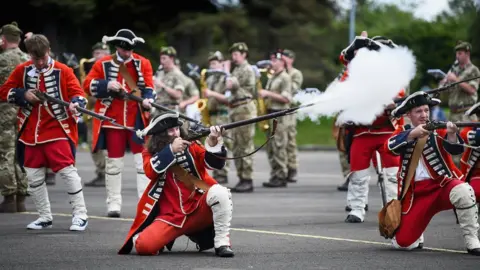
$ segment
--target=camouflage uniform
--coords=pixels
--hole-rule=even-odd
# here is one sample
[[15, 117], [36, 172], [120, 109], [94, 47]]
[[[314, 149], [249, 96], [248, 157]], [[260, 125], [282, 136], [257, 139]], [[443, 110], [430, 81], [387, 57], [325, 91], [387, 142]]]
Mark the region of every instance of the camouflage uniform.
[[[200, 94], [199, 90], [194, 80], [190, 77], [184, 74], [185, 86], [185, 91], [183, 97], [184, 100], [186, 100], [190, 98], [195, 96], [199, 96]], [[187, 129], [187, 131], [191, 123], [188, 121], [184, 121], [184, 123], [183, 127]], [[181, 110], [181, 113], [186, 113], [186, 108], [185, 108]], [[191, 104], [190, 106], [195, 106], [195, 104]]]
[[[213, 97], [209, 97], [207, 103], [207, 107], [209, 112], [211, 125], [221, 125], [229, 123], [229, 117], [228, 106], [221, 104], [218, 100]], [[219, 74], [214, 74], [209, 76], [206, 80], [206, 84], [208, 89], [212, 91], [220, 93], [225, 95], [225, 75]], [[220, 170], [213, 170], [213, 177], [220, 183], [228, 183], [228, 172], [230, 163], [227, 159], [225, 166]], [[228, 139], [224, 139], [224, 144], [228, 151], [232, 151], [232, 140]], [[210, 61], [214, 59], [221, 61], [223, 60], [223, 56], [221, 59], [217, 59], [216, 55], [211, 54], [208, 59]], [[231, 137], [231, 130], [227, 130], [224, 136]]]
[[[0, 134], [0, 190], [5, 199], [0, 206], [0, 212], [21, 212], [26, 211], [24, 204], [24, 199], [27, 194], [28, 182], [26, 175], [19, 166], [16, 159], [16, 139], [18, 134], [17, 125], [17, 108], [8, 103], [0, 103]], [[0, 84], [5, 83], [11, 73], [17, 65], [29, 60], [29, 56], [17, 47], [6, 49], [0, 54]], [[2, 27], [0, 31], [0, 35], [18, 36], [19, 39], [22, 33], [15, 23], [11, 23]]]
[[[256, 76], [254, 71], [246, 59], [242, 64], [235, 66], [229, 79], [232, 80], [232, 89], [230, 89], [231, 94], [228, 97], [231, 109], [229, 113], [229, 117], [231, 122], [239, 121], [253, 118], [257, 116], [257, 108], [253, 99], [256, 82]], [[248, 125], [233, 129], [232, 128], [233, 146], [233, 156], [238, 157], [250, 154], [255, 150], [253, 138], [255, 134], [255, 125]], [[252, 178], [253, 168], [253, 156], [248, 156], [240, 159], [235, 159], [235, 164], [240, 182], [232, 189], [232, 192], [253, 192], [253, 182]], [[245, 43], [241, 42], [232, 45], [228, 52], [238, 51], [244, 53], [248, 53], [248, 48]]]
[[[96, 177], [89, 182], [85, 183], [85, 186], [105, 186], [105, 169], [106, 163], [105, 150], [95, 151], [97, 152], [90, 151], [92, 159], [95, 165], [96, 169]], [[87, 59], [85, 58], [80, 60], [80, 81], [83, 86], [83, 82], [96, 61], [96, 59], [94, 58]], [[108, 46], [102, 42], [98, 42], [92, 47], [92, 51], [99, 50], [108, 50]], [[87, 125], [87, 130], [93, 131], [92, 123], [93, 123], [92, 119], [88, 116], [84, 114], [83, 119]], [[87, 109], [93, 110], [96, 100], [94, 97], [88, 95], [88, 100]], [[92, 142], [92, 133], [87, 131], [87, 142], [90, 146]]]
[[[460, 85], [456, 85], [449, 90], [449, 100], [448, 104], [450, 109], [450, 121], [476, 121], [477, 119], [476, 115], [467, 116], [463, 114], [473, 105], [477, 102], [477, 93], [479, 86], [480, 79], [466, 82], [477, 90], [472, 96], [464, 91], [463, 90]], [[463, 67], [460, 67], [460, 65], [454, 64], [449, 71], [457, 76], [458, 80], [462, 80], [467, 79], [473, 77], [480, 76], [480, 72], [478, 68], [470, 62]], [[460, 50], [471, 50], [471, 45], [466, 42], [462, 42], [455, 47], [455, 51]]]
[[[289, 129], [293, 126], [291, 117], [279, 117], [277, 120], [277, 127], [274, 135], [267, 144], [267, 153], [271, 169], [270, 178], [269, 182], [262, 183], [264, 187], [284, 187], [287, 185], [288, 167], [288, 157], [287, 153]], [[292, 80], [286, 70], [285, 70], [273, 75], [268, 81], [265, 89], [281, 95], [291, 101], [292, 99]], [[272, 113], [290, 108], [290, 104], [280, 103], [273, 100], [267, 97], [265, 100], [267, 104], [267, 112]], [[271, 122], [269, 126], [274, 126]]]
[[[168, 87], [173, 89], [182, 91], [185, 95], [186, 83], [184, 78], [185, 76], [179, 68], [175, 66], [172, 70], [168, 71], [164, 69], [157, 71], [154, 82], [155, 86], [156, 98], [156, 103], [173, 110], [179, 111], [178, 105], [183, 99], [183, 97], [179, 99], [175, 99], [167, 93], [168, 92], [158, 86], [157, 81], [162, 81]], [[160, 54], [167, 55], [173, 57], [177, 56], [176, 50], [172, 47], [162, 47]], [[154, 111], [156, 109], [151, 109]]]
[[[292, 183], [297, 181], [295, 178], [297, 174], [298, 164], [298, 159], [297, 134], [297, 117], [296, 113], [295, 113], [285, 117], [290, 118], [290, 124], [287, 128], [288, 140], [287, 146], [288, 172], [287, 181]], [[303, 76], [302, 72], [297, 69], [292, 67], [293, 68], [287, 71], [291, 78], [292, 84], [292, 96], [296, 95], [302, 87], [303, 81]], [[295, 55], [293, 51], [286, 49], [283, 54], [291, 58], [295, 58]]]

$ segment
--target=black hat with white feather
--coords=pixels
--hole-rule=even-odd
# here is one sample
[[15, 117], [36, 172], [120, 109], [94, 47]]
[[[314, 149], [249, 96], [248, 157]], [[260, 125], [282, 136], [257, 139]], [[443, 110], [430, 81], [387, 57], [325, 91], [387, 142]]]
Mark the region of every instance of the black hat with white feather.
[[102, 41], [103, 43], [107, 43], [121, 48], [127, 50], [133, 50], [139, 42], [140, 43], [145, 43], [144, 39], [135, 35], [134, 32], [128, 29], [120, 29], [115, 35], [110, 37], [108, 36], [103, 36]]

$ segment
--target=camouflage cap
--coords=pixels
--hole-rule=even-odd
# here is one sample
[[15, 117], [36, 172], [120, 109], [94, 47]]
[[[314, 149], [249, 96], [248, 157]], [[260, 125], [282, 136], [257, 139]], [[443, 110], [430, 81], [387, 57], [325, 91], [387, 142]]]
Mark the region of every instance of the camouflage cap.
[[295, 58], [295, 54], [292, 50], [288, 49], [284, 49], [282, 54], [287, 57], [290, 58], [294, 59]]
[[224, 59], [223, 55], [220, 51], [216, 51], [214, 52], [210, 52], [207, 59], [209, 61], [215, 60], [219, 61], [223, 61]]
[[174, 47], [170, 46], [166, 47], [161, 47], [160, 51], [160, 55], [164, 55], [173, 56], [173, 57], [177, 56], [177, 53]]
[[97, 42], [93, 47], [92, 45], [92, 51], [99, 50], [109, 50], [109, 46], [108, 48], [107, 44], [101, 42]]
[[472, 50], [472, 47], [470, 43], [465, 41], [459, 40], [456, 45], [454, 49], [456, 51], [460, 50], [467, 51], [468, 51], [468, 52]]
[[23, 33], [19, 28], [17, 22], [12, 22], [12, 23], [4, 25], [0, 30], [0, 34], [3, 35], [19, 36], [20, 37]]
[[243, 42], [236, 42], [238, 43], [234, 43], [229, 49], [229, 53], [232, 53], [234, 51], [244, 52], [248, 52], [248, 46]]

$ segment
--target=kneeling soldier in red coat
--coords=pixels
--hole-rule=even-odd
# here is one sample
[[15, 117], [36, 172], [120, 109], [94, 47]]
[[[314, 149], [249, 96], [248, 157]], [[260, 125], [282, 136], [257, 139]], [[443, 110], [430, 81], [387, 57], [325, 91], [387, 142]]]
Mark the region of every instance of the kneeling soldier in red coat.
[[207, 169], [221, 169], [225, 164], [226, 151], [219, 127], [213, 126], [204, 146], [197, 142], [191, 142], [184, 140], [185, 136], [182, 126], [183, 122], [178, 119], [179, 113], [164, 113], [153, 118], [149, 126], [141, 132], [143, 136], [151, 135], [143, 152], [144, 170], [150, 182], [139, 202], [135, 219], [125, 242], [119, 253], [126, 254], [134, 247], [139, 255], [154, 255], [163, 250], [166, 245], [170, 251], [175, 239], [183, 235], [187, 236], [198, 245], [200, 252], [215, 247], [215, 255], [223, 257], [232, 257], [234, 254], [230, 246], [229, 232], [233, 206], [230, 191], [226, 188], [220, 185], [208, 174]]
[[[391, 113], [397, 117], [406, 114], [410, 119], [412, 124], [398, 129], [388, 141], [387, 149], [401, 157], [401, 165], [398, 177], [401, 195], [407, 184], [406, 196], [402, 199], [402, 209], [400, 226], [396, 232], [392, 242], [395, 247], [409, 250], [423, 247], [423, 233], [433, 216], [442, 211], [452, 209], [456, 209], [459, 224], [462, 230], [465, 243], [468, 253], [478, 256], [480, 255], [480, 242], [478, 238], [478, 211], [474, 194], [473, 188], [462, 180], [463, 176], [459, 169], [455, 167], [451, 155], [460, 155], [464, 152], [463, 141], [458, 133], [458, 127], [451, 122], [447, 122], [446, 129], [440, 129], [429, 131], [424, 128], [429, 120], [430, 107], [439, 104], [440, 100], [432, 98], [423, 92], [416, 92], [409, 97]], [[420, 143], [418, 166], [410, 168], [416, 153], [415, 148]], [[406, 176], [412, 174], [410, 186]]]

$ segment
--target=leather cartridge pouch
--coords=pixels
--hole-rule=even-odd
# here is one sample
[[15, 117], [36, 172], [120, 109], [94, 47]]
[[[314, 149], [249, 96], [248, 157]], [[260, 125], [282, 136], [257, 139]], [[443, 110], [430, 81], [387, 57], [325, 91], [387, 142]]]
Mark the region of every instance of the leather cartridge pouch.
[[388, 239], [392, 239], [400, 225], [401, 221], [402, 211], [402, 202], [407, 192], [410, 185], [426, 142], [428, 138], [428, 136], [418, 140], [413, 152], [411, 162], [408, 168], [407, 174], [405, 179], [405, 183], [402, 189], [402, 193], [399, 200], [394, 199], [387, 203], [378, 214], [379, 226], [380, 235]]

